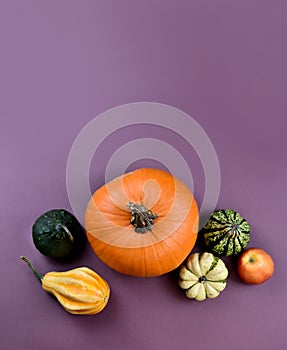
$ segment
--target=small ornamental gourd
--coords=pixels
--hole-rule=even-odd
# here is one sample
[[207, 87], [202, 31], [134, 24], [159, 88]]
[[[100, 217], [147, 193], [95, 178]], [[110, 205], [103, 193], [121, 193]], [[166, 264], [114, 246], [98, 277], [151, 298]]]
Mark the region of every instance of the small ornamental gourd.
[[54, 258], [70, 259], [75, 257], [81, 253], [84, 247], [85, 241], [86, 243], [85, 234], [83, 228], [74, 215], [63, 209], [53, 209], [42, 214], [35, 222], [32, 229], [32, 235], [35, 246], [42, 254]]
[[214, 254], [220, 256], [228, 256], [241, 253], [248, 244], [250, 239], [250, 227], [246, 220], [237, 212], [231, 209], [226, 209], [224, 210], [220, 210], [213, 212], [213, 213], [203, 229], [205, 243], [208, 249]]
[[43, 289], [47, 292], [54, 295], [65, 310], [72, 314], [76, 314], [89, 315], [98, 313], [104, 309], [108, 302], [110, 294], [110, 289], [108, 283], [94, 271], [86, 267], [77, 268], [69, 271], [61, 272], [49, 272], [43, 276], [37, 272], [29, 260], [25, 257], [21, 255], [21, 259], [27, 263], [37, 278], [41, 281]]
[[175, 176], [163, 170], [148, 168], [143, 168], [122, 175], [107, 183], [94, 193], [88, 204], [85, 215], [85, 226], [89, 243], [97, 256], [105, 263], [116, 271], [129, 275], [144, 277], [158, 276], [176, 269], [186, 258], [194, 246], [198, 232], [198, 208], [195, 198], [187, 186]]
[[202, 301], [208, 298], [215, 298], [226, 288], [226, 280], [228, 276], [228, 271], [223, 261], [219, 258], [210, 253], [206, 252], [202, 254], [198, 253], [191, 254], [187, 260], [186, 265], [182, 265], [179, 272], [179, 286], [186, 291], [186, 296], [191, 299]]

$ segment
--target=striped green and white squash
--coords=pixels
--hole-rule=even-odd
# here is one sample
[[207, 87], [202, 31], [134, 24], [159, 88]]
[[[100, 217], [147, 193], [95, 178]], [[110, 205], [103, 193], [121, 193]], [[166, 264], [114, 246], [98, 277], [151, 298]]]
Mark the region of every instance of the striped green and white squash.
[[226, 280], [228, 276], [228, 271], [223, 261], [219, 258], [210, 253], [207, 252], [203, 253], [192, 253], [187, 260], [186, 265], [182, 265], [179, 272], [179, 286], [186, 291], [186, 296], [191, 299], [202, 301], [208, 298], [215, 298], [226, 288]]
[[206, 245], [212, 253], [216, 255], [223, 256], [227, 256], [241, 253], [248, 244], [250, 239], [250, 227], [246, 220], [237, 212], [231, 209], [226, 209], [213, 212], [213, 213], [203, 229], [204, 239]]

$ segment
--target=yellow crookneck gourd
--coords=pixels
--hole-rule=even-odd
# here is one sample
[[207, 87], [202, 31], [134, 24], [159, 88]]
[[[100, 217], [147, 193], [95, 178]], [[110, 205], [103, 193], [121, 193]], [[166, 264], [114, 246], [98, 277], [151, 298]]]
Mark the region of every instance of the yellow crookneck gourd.
[[35, 269], [29, 260], [25, 257], [21, 255], [21, 259], [27, 263], [37, 278], [41, 281], [43, 289], [49, 293], [54, 295], [66, 311], [73, 314], [78, 314], [87, 315], [96, 314], [100, 312], [104, 309], [108, 302], [110, 294], [110, 289], [108, 283], [94, 271], [86, 267], [75, 268], [75, 269], [63, 272], [49, 272], [44, 275], [39, 274]]

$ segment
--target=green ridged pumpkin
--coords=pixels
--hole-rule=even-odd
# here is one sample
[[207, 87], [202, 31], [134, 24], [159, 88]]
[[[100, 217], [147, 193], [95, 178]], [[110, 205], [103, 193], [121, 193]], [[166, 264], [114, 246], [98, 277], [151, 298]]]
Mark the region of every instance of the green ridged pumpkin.
[[213, 213], [203, 229], [204, 239], [206, 245], [210, 251], [219, 256], [228, 256], [238, 254], [242, 252], [244, 248], [248, 245], [250, 238], [250, 227], [247, 221], [237, 212], [231, 209], [225, 209], [213, 212]]

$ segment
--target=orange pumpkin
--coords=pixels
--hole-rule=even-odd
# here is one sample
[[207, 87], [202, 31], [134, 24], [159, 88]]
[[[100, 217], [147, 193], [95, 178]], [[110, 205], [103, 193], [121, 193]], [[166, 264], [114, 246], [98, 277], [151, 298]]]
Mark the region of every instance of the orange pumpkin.
[[101, 260], [116, 271], [129, 275], [145, 277], [162, 275], [173, 270], [179, 266], [191, 251], [196, 241], [198, 230], [198, 207], [193, 195], [185, 184], [168, 172], [159, 169], [143, 168], [124, 174], [101, 187], [94, 194], [88, 204], [85, 215], [85, 226], [89, 243], [96, 254]]

